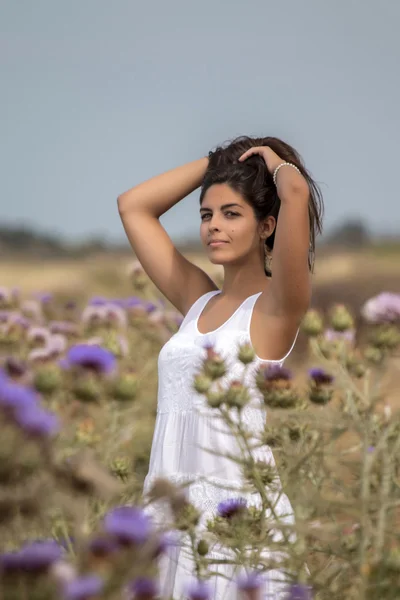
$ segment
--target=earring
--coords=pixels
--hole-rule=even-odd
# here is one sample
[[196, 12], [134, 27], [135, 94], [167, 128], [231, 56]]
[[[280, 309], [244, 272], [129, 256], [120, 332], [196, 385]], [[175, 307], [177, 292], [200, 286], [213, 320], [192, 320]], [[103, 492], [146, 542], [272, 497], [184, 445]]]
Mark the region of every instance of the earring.
[[272, 258], [272, 254], [268, 251], [268, 247], [265, 241], [264, 244], [264, 262], [265, 270], [270, 273], [271, 272]]

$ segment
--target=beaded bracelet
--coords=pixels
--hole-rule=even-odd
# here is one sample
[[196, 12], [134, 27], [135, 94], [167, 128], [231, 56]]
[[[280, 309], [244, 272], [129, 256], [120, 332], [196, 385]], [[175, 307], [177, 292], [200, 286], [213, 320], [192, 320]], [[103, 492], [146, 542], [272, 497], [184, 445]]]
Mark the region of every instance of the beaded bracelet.
[[276, 187], [276, 180], [277, 174], [280, 168], [284, 166], [289, 166], [293, 168], [300, 174], [301, 174], [300, 170], [293, 164], [288, 162], [284, 162], [279, 165], [278, 165], [274, 171], [273, 176], [273, 180]]

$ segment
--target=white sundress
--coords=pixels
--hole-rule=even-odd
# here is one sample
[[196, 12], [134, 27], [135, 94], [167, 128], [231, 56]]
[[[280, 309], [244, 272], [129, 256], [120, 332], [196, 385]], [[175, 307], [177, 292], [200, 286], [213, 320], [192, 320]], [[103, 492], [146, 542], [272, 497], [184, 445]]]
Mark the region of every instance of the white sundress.
[[[198, 394], [193, 388], [194, 377], [199, 372], [206, 353], [205, 346], [210, 345], [226, 360], [228, 372], [224, 379], [225, 383], [243, 377], [244, 366], [237, 358], [238, 345], [250, 342], [250, 324], [254, 306], [261, 292], [247, 298], [223, 325], [211, 332], [203, 334], [199, 332], [197, 324], [200, 316], [209, 300], [221, 292], [217, 290], [204, 294], [193, 304], [183, 321], [178, 332], [171, 337], [160, 351], [158, 363], [158, 396], [157, 413], [148, 473], [144, 483], [144, 495], [148, 492], [156, 478], [164, 477], [179, 485], [188, 483], [188, 498], [203, 514], [200, 526], [205, 526], [208, 519], [215, 514], [219, 502], [235, 497], [245, 497], [249, 504], [257, 504], [254, 494], [242, 493], [243, 479], [239, 466], [229, 459], [216, 453], [234, 454], [237, 449], [234, 437], [223, 431], [224, 424], [216, 416], [216, 411], [209, 408], [203, 395]], [[187, 585], [193, 578], [193, 563], [183, 535], [182, 542], [170, 549], [160, 562], [160, 587], [163, 598], [184, 598]], [[254, 371], [261, 365], [276, 364], [281, 365], [293, 349], [299, 331], [287, 355], [279, 361], [263, 361], [258, 357], [244, 375], [244, 381], [252, 391], [252, 402], [242, 412], [244, 421], [252, 432], [262, 431], [265, 421], [265, 413], [261, 396], [254, 384]], [[214, 576], [210, 582], [211, 598], [217, 600], [234, 600], [236, 596], [236, 574], [230, 565], [221, 565], [212, 568], [225, 576]], [[280, 600], [284, 598], [282, 576], [279, 571], [273, 570], [267, 579], [263, 598], [270, 600]], [[293, 511], [287, 496], [282, 493], [275, 507], [276, 511], [286, 523], [293, 523]], [[264, 446], [254, 451], [257, 458], [275, 465], [272, 450]], [[157, 517], [157, 509], [151, 506], [147, 509]], [[213, 556], [222, 557], [216, 551]]]

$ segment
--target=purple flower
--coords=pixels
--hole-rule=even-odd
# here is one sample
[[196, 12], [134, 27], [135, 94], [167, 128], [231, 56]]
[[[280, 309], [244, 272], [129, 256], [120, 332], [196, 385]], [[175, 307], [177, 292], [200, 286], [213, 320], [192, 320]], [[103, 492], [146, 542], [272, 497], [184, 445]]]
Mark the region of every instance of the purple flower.
[[84, 367], [83, 368], [94, 371], [99, 374], [103, 374], [110, 373], [115, 368], [116, 362], [116, 358], [111, 352], [104, 348], [97, 346], [86, 344], [79, 344], [70, 348], [67, 354], [66, 361], [63, 365]]
[[105, 307], [105, 317], [109, 322], [110, 320], [121, 328], [125, 328], [127, 325], [127, 316], [125, 310], [119, 306], [110, 304]]
[[22, 569], [22, 560], [20, 552], [7, 552], [0, 555], [0, 572], [12, 572], [17, 571]]
[[33, 363], [34, 362], [45, 362], [50, 360], [54, 358], [54, 354], [52, 350], [50, 348], [46, 347], [42, 347], [32, 350], [28, 355], [28, 360]]
[[150, 314], [157, 310], [157, 305], [152, 302], [149, 301], [145, 302], [144, 306], [147, 313]]
[[187, 595], [190, 600], [209, 600], [210, 596], [210, 591], [209, 587], [206, 582], [196, 580], [188, 587], [188, 591]]
[[348, 342], [352, 344], [355, 340], [356, 333], [354, 329], [350, 329], [343, 331], [337, 331], [333, 329], [326, 329], [324, 333], [324, 338], [329, 342], [331, 342], [343, 340]]
[[53, 540], [44, 540], [42, 541], [37, 541], [26, 544], [19, 552], [23, 570], [36, 571], [45, 570], [63, 557], [64, 549]]
[[12, 289], [1, 286], [0, 289], [0, 304], [2, 304], [9, 305], [19, 299], [19, 291], [16, 287]]
[[21, 327], [26, 330], [27, 329], [29, 329], [30, 325], [31, 325], [29, 319], [19, 313], [15, 312], [9, 314], [9, 316], [8, 321], [10, 325], [17, 325]]
[[239, 590], [244, 591], [248, 591], [260, 589], [263, 583], [263, 581], [259, 573], [255, 572], [251, 572], [253, 573], [246, 574], [239, 577], [237, 583]]
[[89, 301], [89, 305], [92, 306], [102, 306], [108, 303], [108, 300], [104, 297], [97, 296], [95, 297], [94, 297]]
[[136, 507], [122, 506], [114, 509], [105, 516], [104, 523], [104, 528], [106, 532], [114, 536], [123, 543], [132, 543], [137, 544], [144, 543], [150, 535], [151, 529], [151, 524], [147, 515], [140, 509]]
[[273, 364], [269, 366], [264, 370], [264, 377], [266, 381], [288, 380], [292, 380], [292, 374], [290, 370], [277, 364]]
[[7, 310], [0, 310], [0, 323], [5, 323], [8, 321], [10, 314], [11, 313]]
[[242, 498], [233, 498], [219, 503], [217, 508], [217, 512], [220, 517], [225, 518], [230, 518], [235, 515], [241, 512], [246, 508], [247, 504], [246, 500]]
[[40, 301], [43, 304], [47, 304], [52, 301], [53, 297], [54, 296], [50, 293], [44, 292], [42, 293], [38, 293], [35, 295], [36, 299]]
[[129, 585], [129, 590], [133, 593], [135, 600], [150, 600], [158, 596], [159, 592], [157, 583], [152, 579], [144, 577], [140, 577], [135, 580]]
[[10, 355], [6, 360], [4, 365], [7, 372], [10, 377], [20, 377], [26, 373], [27, 368], [25, 362]]
[[116, 299], [110, 299], [108, 300], [108, 304], [112, 306], [116, 306], [120, 308], [125, 308], [125, 306], [124, 299], [114, 298]]
[[313, 368], [309, 370], [309, 375], [312, 380], [318, 385], [331, 384], [335, 378], [321, 368]]
[[23, 314], [31, 316], [35, 322], [39, 323], [43, 323], [43, 313], [41, 304], [36, 300], [26, 300], [21, 303], [21, 310]]
[[30, 435], [42, 437], [48, 437], [54, 435], [59, 430], [59, 424], [56, 415], [47, 411], [36, 405], [22, 407], [15, 411], [14, 416], [17, 423], [24, 431]]
[[3, 368], [0, 367], [0, 391], [1, 389], [1, 385], [6, 383], [8, 381], [8, 377], [6, 373]]
[[27, 336], [27, 340], [34, 343], [38, 343], [37, 342], [46, 344], [51, 336], [50, 331], [46, 327], [40, 326], [32, 326], [28, 331]]
[[0, 301], [4, 302], [8, 302], [11, 301], [12, 297], [11, 290], [8, 288], [1, 286], [0, 289]]
[[77, 305], [76, 301], [70, 300], [65, 303], [64, 308], [69, 311], [70, 310], [74, 310], [77, 306]]
[[103, 580], [96, 575], [89, 575], [80, 577], [69, 583], [65, 587], [64, 594], [65, 600], [87, 600], [101, 593], [104, 587]]
[[143, 307], [143, 301], [141, 298], [134, 296], [127, 298], [124, 301], [125, 308], [130, 308]]
[[19, 551], [7, 553], [0, 555], [0, 568], [6, 572], [15, 571], [26, 571], [35, 572], [42, 571], [47, 569], [56, 562], [60, 560], [63, 554], [63, 549], [53, 540], [36, 541], [29, 543], [22, 547]]
[[53, 321], [48, 324], [49, 329], [52, 334], [58, 334], [69, 335], [73, 336], [78, 334], [78, 327], [76, 324], [69, 321]]
[[37, 394], [31, 389], [18, 384], [9, 382], [0, 378], [0, 406], [14, 412], [18, 410], [27, 409], [30, 407], [35, 406], [38, 399]]
[[368, 300], [363, 306], [361, 310], [361, 314], [366, 321], [372, 323], [379, 323], [394, 322], [400, 320], [400, 294], [384, 292]]
[[287, 590], [285, 600], [312, 600], [312, 592], [311, 587], [303, 584], [291, 584]]

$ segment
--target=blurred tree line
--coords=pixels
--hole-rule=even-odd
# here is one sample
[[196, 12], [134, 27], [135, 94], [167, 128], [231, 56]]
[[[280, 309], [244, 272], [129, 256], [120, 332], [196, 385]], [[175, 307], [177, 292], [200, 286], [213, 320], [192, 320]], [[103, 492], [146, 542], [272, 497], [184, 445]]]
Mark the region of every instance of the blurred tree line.
[[98, 237], [90, 237], [82, 242], [71, 242], [58, 236], [39, 232], [28, 227], [0, 226], [0, 254], [3, 256], [15, 257], [28, 255], [33, 258], [70, 258], [115, 251], [116, 252], [127, 250], [128, 246], [123, 240], [118, 244], [109, 242], [104, 238]]
[[[111, 242], [100, 236], [90, 237], [82, 242], [71, 242], [58, 235], [43, 233], [26, 226], [0, 225], [0, 255], [5, 256], [15, 257], [28, 255], [33, 258], [69, 258], [85, 256], [92, 254], [115, 252], [124, 252], [130, 249], [124, 238], [119, 242]], [[319, 247], [327, 250], [336, 249], [346, 249], [359, 250], [377, 243], [393, 244], [394, 240], [384, 239], [379, 240], [375, 239], [368, 227], [359, 218], [346, 221], [335, 227], [321, 238], [318, 242]], [[199, 240], [187, 240], [180, 243], [179, 247], [184, 251], [200, 251]], [[396, 246], [400, 237], [398, 236]]]

